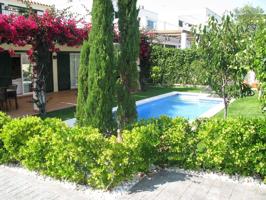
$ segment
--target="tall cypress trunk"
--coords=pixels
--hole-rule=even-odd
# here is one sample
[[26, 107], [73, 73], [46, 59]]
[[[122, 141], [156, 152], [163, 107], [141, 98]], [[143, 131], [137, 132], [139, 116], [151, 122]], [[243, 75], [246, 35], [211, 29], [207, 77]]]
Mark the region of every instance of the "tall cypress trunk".
[[137, 67], [137, 60], [139, 55], [140, 35], [139, 30], [138, 11], [136, 7], [137, 0], [118, 0], [118, 9], [120, 37], [120, 44], [121, 54], [119, 58], [118, 65], [118, 69], [119, 77], [117, 91], [118, 106], [117, 115], [118, 124], [119, 128], [123, 129], [127, 125], [135, 121], [137, 117], [135, 98], [130, 93], [139, 89], [139, 73]]
[[89, 65], [89, 60], [90, 50], [89, 43], [87, 40], [83, 42], [83, 46], [82, 47], [80, 57], [80, 62], [78, 76], [78, 94], [77, 101], [76, 116], [77, 122], [79, 126], [85, 126], [86, 124], [87, 113], [86, 110], [86, 103], [88, 96], [88, 85]]
[[114, 89], [115, 85], [114, 80], [114, 58], [113, 35], [113, 22], [114, 12], [112, 2], [111, 0], [93, 0], [92, 17], [92, 29], [90, 33], [89, 39], [90, 51], [88, 69], [88, 80], [86, 84], [88, 85], [88, 95], [85, 106], [84, 104], [85, 113], [83, 117], [83, 121], [84, 125], [89, 125], [96, 128], [105, 133], [109, 133], [113, 130], [114, 122], [112, 112], [112, 108], [114, 104]]

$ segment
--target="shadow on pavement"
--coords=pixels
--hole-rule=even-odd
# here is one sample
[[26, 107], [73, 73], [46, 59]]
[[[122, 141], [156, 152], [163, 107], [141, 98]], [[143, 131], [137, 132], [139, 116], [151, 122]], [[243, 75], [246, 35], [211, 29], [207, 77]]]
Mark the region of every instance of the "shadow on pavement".
[[151, 177], [146, 177], [142, 179], [142, 180], [130, 189], [129, 194], [131, 194], [146, 191], [153, 191], [157, 189], [164, 184], [167, 183], [175, 182], [184, 181], [191, 179], [192, 175], [181, 173], [165, 171], [166, 170], [161, 170], [161, 171], [157, 173]]

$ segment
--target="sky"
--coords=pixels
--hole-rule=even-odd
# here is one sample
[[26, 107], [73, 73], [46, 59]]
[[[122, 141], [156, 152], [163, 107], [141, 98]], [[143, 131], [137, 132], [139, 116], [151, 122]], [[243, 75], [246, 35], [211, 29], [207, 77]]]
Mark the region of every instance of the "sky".
[[[145, 9], [153, 11], [159, 14], [159, 20], [170, 21], [177, 18], [175, 17], [179, 15], [184, 15], [190, 12], [190, 10], [202, 8], [206, 7], [210, 9], [220, 15], [222, 15], [225, 11], [229, 11], [235, 8], [245, 6], [243, 5], [249, 4], [255, 7], [259, 6], [266, 11], [266, 0], [138, 0], [138, 5], [142, 5]], [[62, 4], [63, 0], [53, 1], [55, 0], [43, 0], [40, 2], [47, 3], [51, 3]], [[93, 0], [81, 0], [79, 1], [85, 2], [87, 1], [90, 6]]]

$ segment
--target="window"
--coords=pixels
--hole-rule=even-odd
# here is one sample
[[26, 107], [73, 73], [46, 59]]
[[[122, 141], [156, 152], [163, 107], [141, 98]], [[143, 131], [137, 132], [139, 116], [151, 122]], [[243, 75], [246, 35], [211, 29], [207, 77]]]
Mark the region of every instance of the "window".
[[150, 29], [155, 29], [155, 22], [151, 20], [147, 20], [147, 28]]
[[179, 22], [179, 27], [183, 27], [183, 21], [179, 20], [179, 21], [178, 24]]

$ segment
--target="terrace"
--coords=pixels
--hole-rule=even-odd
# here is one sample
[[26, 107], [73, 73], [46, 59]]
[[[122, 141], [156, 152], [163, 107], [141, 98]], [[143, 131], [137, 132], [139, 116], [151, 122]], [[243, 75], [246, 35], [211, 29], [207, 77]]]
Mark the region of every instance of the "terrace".
[[[48, 93], [47, 96], [47, 112], [49, 112], [59, 110], [66, 108], [69, 108], [75, 106], [76, 104], [77, 91], [75, 90], [66, 90], [68, 91], [63, 91], [52, 93]], [[38, 113], [33, 109], [32, 95], [27, 95], [29, 96], [22, 96], [18, 98], [18, 109], [15, 109], [14, 103], [12, 100], [12, 106], [7, 112], [10, 116], [15, 117], [19, 117], [27, 115], [33, 115]]]

